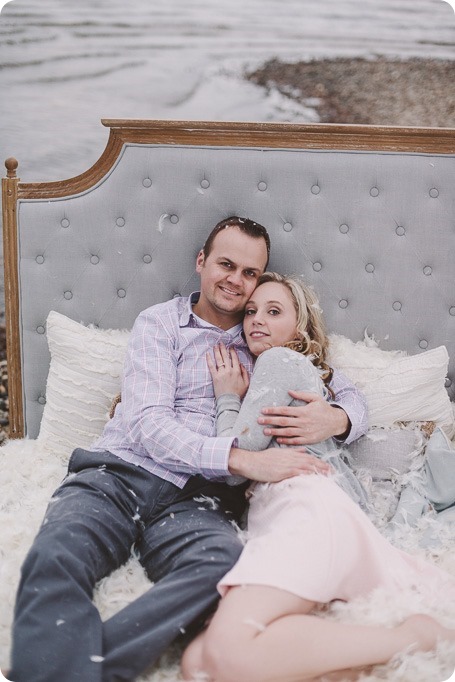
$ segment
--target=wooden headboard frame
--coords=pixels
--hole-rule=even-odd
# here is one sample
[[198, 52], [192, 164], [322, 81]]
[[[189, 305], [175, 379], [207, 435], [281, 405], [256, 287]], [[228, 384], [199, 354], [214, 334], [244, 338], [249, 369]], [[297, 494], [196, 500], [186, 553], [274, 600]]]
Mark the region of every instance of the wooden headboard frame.
[[103, 125], [111, 129], [105, 150], [99, 159], [89, 170], [71, 179], [54, 182], [22, 183], [17, 176], [18, 163], [13, 157], [6, 161], [7, 176], [2, 183], [5, 295], [10, 416], [10, 436], [14, 438], [24, 436], [24, 422], [21, 359], [19, 292], [17, 202], [23, 199], [52, 199], [76, 194], [94, 186], [112, 168], [125, 144], [152, 144], [281, 149], [380, 151], [440, 154], [455, 154], [455, 129], [442, 129], [350, 125], [221, 122], [122, 120], [102, 120]]

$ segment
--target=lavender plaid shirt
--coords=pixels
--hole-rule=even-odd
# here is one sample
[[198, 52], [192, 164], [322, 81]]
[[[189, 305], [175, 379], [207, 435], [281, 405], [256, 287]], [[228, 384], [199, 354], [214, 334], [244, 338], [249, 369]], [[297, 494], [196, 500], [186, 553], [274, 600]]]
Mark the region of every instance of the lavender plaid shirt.
[[[90, 448], [96, 451], [109, 451], [119, 457], [183, 488], [191, 475], [200, 474], [208, 479], [224, 479], [229, 476], [228, 461], [230, 450], [235, 443], [235, 437], [216, 437], [216, 412], [213, 386], [205, 354], [221, 341], [228, 347], [234, 347], [242, 363], [251, 372], [253, 363], [243, 336], [241, 323], [225, 332], [193, 315], [192, 306], [199, 298], [197, 292], [188, 297], [182, 297], [148, 308], [139, 315], [133, 327], [126, 356], [122, 389], [122, 402], [117, 406], [114, 417], [108, 422], [102, 435]], [[366, 431], [367, 419], [366, 404], [361, 393], [340, 373], [335, 371], [331, 386], [337, 399], [331, 404], [337, 404], [345, 410], [351, 422], [351, 431], [346, 442], [354, 440]]]

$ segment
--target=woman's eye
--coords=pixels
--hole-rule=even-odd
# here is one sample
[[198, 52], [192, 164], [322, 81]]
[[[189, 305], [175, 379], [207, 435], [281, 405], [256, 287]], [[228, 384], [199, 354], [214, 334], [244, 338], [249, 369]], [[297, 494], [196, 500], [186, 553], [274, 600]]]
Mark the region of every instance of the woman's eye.
[[254, 314], [254, 310], [253, 309], [249, 309], [245, 311], [245, 316], [249, 316], [253, 314]]
[[280, 311], [276, 309], [271, 309], [269, 312], [270, 314], [275, 315], [279, 315], [280, 313]]

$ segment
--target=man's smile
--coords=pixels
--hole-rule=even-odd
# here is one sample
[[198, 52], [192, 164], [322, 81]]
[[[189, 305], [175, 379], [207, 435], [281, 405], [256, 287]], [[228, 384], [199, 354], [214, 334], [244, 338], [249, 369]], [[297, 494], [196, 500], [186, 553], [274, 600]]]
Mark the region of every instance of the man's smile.
[[227, 287], [220, 285], [219, 287], [223, 293], [225, 293], [231, 296], [240, 296], [240, 293]]

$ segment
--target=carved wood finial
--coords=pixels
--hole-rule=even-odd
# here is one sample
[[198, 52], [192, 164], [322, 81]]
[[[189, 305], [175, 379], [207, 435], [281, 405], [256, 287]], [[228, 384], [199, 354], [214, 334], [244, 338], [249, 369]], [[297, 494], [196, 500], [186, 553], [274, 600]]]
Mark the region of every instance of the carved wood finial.
[[16, 178], [16, 173], [18, 166], [18, 162], [15, 158], [11, 157], [5, 160], [5, 166], [7, 170], [7, 177], [10, 178]]

